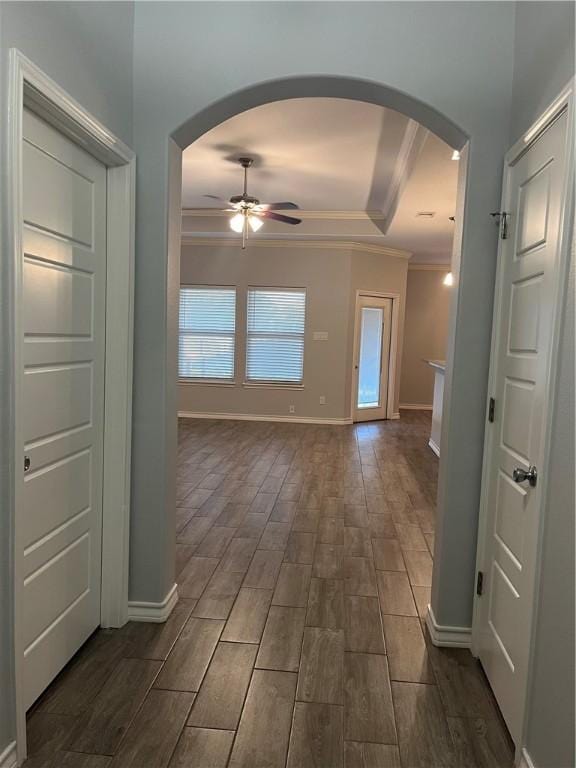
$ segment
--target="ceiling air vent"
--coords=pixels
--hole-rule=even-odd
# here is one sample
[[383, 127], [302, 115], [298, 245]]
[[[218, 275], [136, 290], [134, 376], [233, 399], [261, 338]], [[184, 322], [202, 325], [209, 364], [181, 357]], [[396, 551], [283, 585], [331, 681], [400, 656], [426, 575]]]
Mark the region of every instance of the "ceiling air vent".
[[436, 214], [436, 212], [432, 211], [418, 211], [416, 215], [417, 218], [434, 218]]

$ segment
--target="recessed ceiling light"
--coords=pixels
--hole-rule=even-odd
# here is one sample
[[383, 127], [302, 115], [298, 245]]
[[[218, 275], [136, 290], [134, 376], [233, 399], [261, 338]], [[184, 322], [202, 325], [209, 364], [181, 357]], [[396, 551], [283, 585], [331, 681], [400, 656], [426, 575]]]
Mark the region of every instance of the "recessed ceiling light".
[[460, 153], [458, 150], [454, 150], [451, 157], [452, 160], [460, 160]]
[[433, 218], [436, 214], [436, 212], [430, 211], [419, 211], [421, 212], [417, 212], [416, 217], [425, 218]]

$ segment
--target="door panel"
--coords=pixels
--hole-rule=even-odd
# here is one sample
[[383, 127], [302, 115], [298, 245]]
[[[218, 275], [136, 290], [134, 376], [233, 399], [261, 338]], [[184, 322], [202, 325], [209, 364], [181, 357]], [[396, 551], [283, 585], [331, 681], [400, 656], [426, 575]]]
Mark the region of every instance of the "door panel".
[[[90, 337], [92, 329], [93, 291], [93, 275], [73, 270], [68, 267], [34, 260], [30, 256], [24, 265], [24, 305], [26, 312], [24, 319], [24, 332], [29, 336], [65, 336]], [[74, 317], [74, 327], [70, 328], [70, 317]]]
[[532, 465], [543, 467], [545, 421], [547, 408], [548, 370], [554, 318], [554, 299], [558, 277], [560, 232], [566, 174], [567, 116], [565, 112], [522, 154], [507, 169], [507, 195], [503, 207], [510, 212], [508, 238], [501, 243], [498, 280], [496, 317], [500, 324], [495, 328], [492, 361], [496, 419], [487, 433], [489, 463], [485, 481], [486, 515], [486, 538], [483, 555], [484, 590], [479, 609], [479, 656], [511, 733], [517, 744], [521, 737], [526, 693], [542, 497], [540, 483], [517, 482], [512, 478], [515, 467], [526, 470]]
[[[25, 143], [23, 158], [23, 179], [25, 194], [23, 201], [24, 220], [26, 224], [37, 227], [71, 241], [83, 244], [89, 248], [93, 247], [93, 237], [94, 179], [83, 177], [82, 170], [91, 173], [84, 162], [80, 167], [71, 160], [75, 168], [68, 164], [68, 158], [51, 156], [46, 144], [42, 143], [38, 146], [31, 141]], [[42, 179], [42, 184], [38, 184], [38, 179]], [[47, 194], [51, 189], [55, 194]], [[87, 154], [86, 159], [91, 160]]]
[[23, 555], [22, 618], [24, 649], [24, 699], [27, 709], [100, 623], [105, 312], [106, 239], [106, 170], [99, 162], [33, 114], [25, 111], [23, 151], [23, 225], [22, 347], [20, 443], [31, 464], [17, 490], [17, 539]]
[[56, 442], [60, 434], [72, 429], [90, 426], [93, 396], [92, 391], [92, 363], [72, 365], [67, 364], [52, 368], [37, 368], [26, 370], [24, 378], [24, 399], [27, 404], [24, 421], [24, 433], [26, 442], [32, 447], [33, 442], [49, 437]]
[[512, 285], [509, 342], [509, 353], [537, 352], [542, 280], [539, 274], [538, 276]]
[[35, 640], [54, 622], [62, 619], [62, 614], [81, 596], [87, 593], [90, 587], [90, 547], [89, 532], [84, 532], [81, 536], [60, 551], [24, 580], [24, 601], [35, 606], [35, 611], [26, 611], [23, 630], [26, 648]]
[[362, 307], [360, 318], [360, 349], [358, 373], [358, 399], [357, 404], [358, 408], [379, 407], [381, 402], [381, 389], [382, 345], [383, 319], [383, 309], [378, 307]]
[[517, 258], [521, 257], [528, 251], [546, 242], [546, 231], [548, 220], [548, 211], [547, 207], [550, 196], [550, 174], [552, 170], [551, 165], [545, 165], [536, 171], [532, 177], [526, 179], [519, 188], [518, 214]]
[[90, 452], [86, 451], [49, 465], [33, 474], [24, 486], [23, 507], [28, 515], [22, 520], [24, 532], [23, 541], [25, 550], [34, 545], [51, 532], [66, 524], [82, 512], [88, 510], [90, 505], [91, 469]]
[[358, 298], [356, 313], [354, 381], [354, 421], [363, 421], [387, 418], [389, 359], [390, 355], [391, 333], [392, 299], [364, 296]]
[[498, 485], [496, 501], [496, 520], [494, 534], [499, 544], [503, 547], [507, 548], [509, 557], [517, 568], [522, 566], [524, 545], [523, 532], [527, 492], [513, 481], [510, 476], [501, 471], [498, 478]]

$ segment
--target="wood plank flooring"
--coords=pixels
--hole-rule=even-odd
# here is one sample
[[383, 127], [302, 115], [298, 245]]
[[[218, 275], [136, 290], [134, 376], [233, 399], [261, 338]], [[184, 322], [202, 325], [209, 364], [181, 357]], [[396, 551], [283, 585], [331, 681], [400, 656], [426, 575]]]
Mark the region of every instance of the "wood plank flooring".
[[404, 411], [400, 420], [341, 427], [253, 422], [180, 421], [177, 508], [177, 577], [180, 601], [165, 625], [130, 623], [120, 630], [101, 630], [93, 636], [29, 713], [29, 768], [512, 768], [513, 758], [510, 741], [479, 665], [466, 650], [433, 648], [424, 625], [432, 574], [437, 460], [427, 445], [431, 418], [427, 412]]

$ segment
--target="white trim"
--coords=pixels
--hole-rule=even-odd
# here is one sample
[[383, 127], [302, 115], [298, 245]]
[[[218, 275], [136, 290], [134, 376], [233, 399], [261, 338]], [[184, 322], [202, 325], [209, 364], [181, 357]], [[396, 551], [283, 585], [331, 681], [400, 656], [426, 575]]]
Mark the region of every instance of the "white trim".
[[432, 404], [401, 404], [399, 405], [399, 409], [410, 410], [421, 410], [432, 411], [433, 407]]
[[[279, 248], [296, 248], [342, 250], [356, 251], [392, 257], [408, 261], [412, 255], [410, 251], [392, 248], [376, 243], [324, 238], [323, 239], [271, 238], [265, 239], [253, 235], [250, 239], [250, 247]], [[193, 233], [183, 233], [181, 240], [182, 245], [192, 245], [206, 247], [239, 247], [239, 238], [233, 234], [224, 238], [220, 233], [213, 237], [207, 237], [205, 232], [196, 237]]]
[[[552, 418], [555, 408], [560, 332], [567, 280], [570, 244], [570, 211], [573, 204], [574, 162], [574, 87], [576, 80], [572, 78], [559, 96], [534, 124], [513, 146], [506, 154], [503, 173], [502, 204], [506, 205], [509, 193], [509, 169], [530, 147], [559, 115], [566, 110], [568, 118], [566, 142], [567, 147], [565, 188], [563, 194], [563, 212], [559, 227], [558, 264], [553, 306], [551, 345], [548, 361], [545, 389], [548, 407], [543, 415], [542, 466], [539, 470], [539, 485], [542, 479], [541, 493], [542, 505], [546, 504], [549, 471]], [[485, 571], [488, 512], [488, 487], [494, 447], [496, 437], [494, 431], [487, 429], [484, 442], [483, 465], [479, 514], [476, 571]], [[523, 731], [526, 727], [526, 716], [533, 664], [534, 636], [537, 624], [537, 602], [539, 594], [542, 537], [545, 514], [541, 513], [536, 556], [530, 636], [527, 640], [530, 644], [523, 715]], [[494, 352], [497, 348], [497, 335], [500, 324], [501, 302], [502, 240], [499, 240], [495, 292], [488, 395], [495, 391], [497, 368]], [[474, 595], [472, 630], [472, 651], [478, 656], [482, 632], [482, 597]], [[510, 734], [517, 745], [521, 734]]]
[[470, 648], [472, 629], [471, 627], [460, 627], [439, 625], [436, 621], [431, 605], [428, 605], [426, 616], [426, 625], [428, 629], [432, 643], [438, 647], [457, 647]]
[[[381, 211], [347, 211], [343, 210], [327, 211], [303, 210], [299, 209], [292, 214], [299, 216], [297, 218], [316, 220], [343, 220], [347, 221], [356, 220], [368, 221], [373, 220], [383, 220], [385, 217]], [[221, 218], [230, 216], [230, 211], [212, 208], [182, 208], [182, 217], [201, 218]]]
[[252, 389], [278, 389], [299, 391], [305, 389], [305, 385], [301, 383], [264, 382], [252, 381], [245, 381], [241, 384], [243, 388]]
[[127, 620], [129, 564], [131, 468], [133, 369], [135, 239], [135, 198], [136, 161], [134, 153], [124, 166], [107, 169], [108, 192], [107, 201], [107, 256], [106, 327], [114, 331], [106, 334], [105, 412], [104, 458], [101, 624], [106, 627], [121, 627]]
[[195, 378], [185, 379], [187, 378], [179, 378], [177, 382], [178, 386], [187, 386], [196, 387], [200, 386], [219, 387], [233, 387], [237, 386], [238, 382], [234, 380], [220, 380], [208, 379], [204, 380]]
[[444, 264], [415, 263], [411, 262], [408, 267], [409, 271], [435, 271], [450, 272], [451, 268], [450, 263]]
[[325, 418], [289, 416], [254, 414], [248, 414], [213, 412], [201, 412], [179, 411], [178, 418], [223, 420], [278, 422], [328, 425], [348, 425], [353, 423], [351, 418]]
[[522, 748], [518, 765], [518, 768], [536, 768], [535, 764], [526, 749], [527, 748]]
[[142, 622], [163, 623], [168, 619], [178, 601], [178, 597], [177, 584], [175, 583], [162, 602], [153, 602], [131, 601], [128, 604], [128, 619], [131, 621]]
[[393, 420], [397, 420], [401, 418], [401, 415], [399, 411], [395, 411], [390, 418]]
[[22, 694], [22, 581], [21, 530], [16, 513], [21, 493], [20, 472], [23, 449], [20, 425], [22, 404], [19, 378], [22, 367], [21, 351], [22, 325], [22, 144], [24, 107], [38, 114], [60, 132], [79, 145], [107, 167], [107, 272], [106, 325], [115, 331], [106, 335], [106, 392], [104, 414], [103, 515], [101, 621], [103, 626], [120, 626], [126, 621], [128, 605], [128, 567], [132, 390], [133, 312], [135, 197], [135, 156], [131, 149], [118, 139], [17, 49], [11, 49], [9, 59], [9, 97], [7, 147], [7, 201], [8, 217], [7, 250], [9, 255], [11, 328], [10, 345], [11, 366], [10, 397], [10, 509], [14, 512], [11, 524], [14, 600], [14, 678], [18, 760], [22, 762], [26, 756], [26, 716]]
[[0, 755], [0, 768], [16, 768], [17, 764], [17, 755], [16, 742], [14, 741], [6, 747]]
[[437, 444], [431, 437], [428, 442], [428, 445], [438, 458], [440, 458], [440, 448], [438, 444]]

